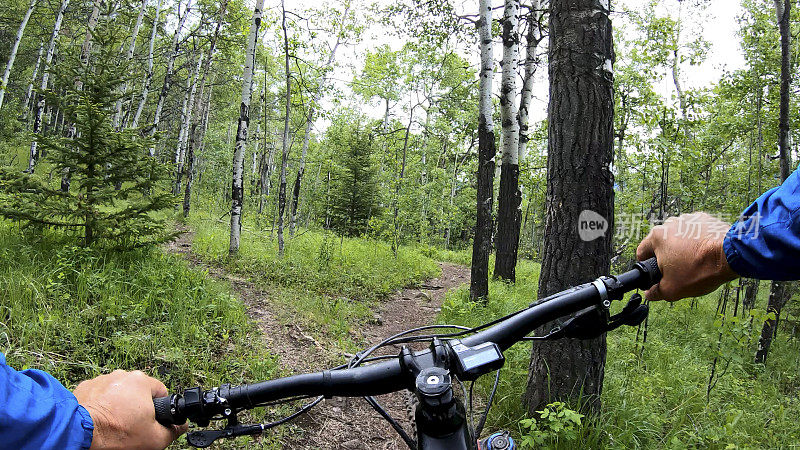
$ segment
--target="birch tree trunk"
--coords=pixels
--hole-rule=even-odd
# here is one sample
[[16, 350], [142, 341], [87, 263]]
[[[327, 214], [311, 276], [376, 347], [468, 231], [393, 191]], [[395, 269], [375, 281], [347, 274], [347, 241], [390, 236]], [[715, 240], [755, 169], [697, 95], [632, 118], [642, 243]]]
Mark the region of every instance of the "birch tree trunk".
[[[275, 148], [274, 144], [270, 144], [268, 153], [265, 147], [263, 156], [262, 157], [260, 172], [259, 187], [259, 214], [263, 213], [267, 198], [269, 196], [272, 172], [274, 163], [274, 154]], [[265, 137], [267, 132], [265, 129]], [[265, 145], [266, 147], [266, 138], [265, 140]]]
[[286, 176], [288, 160], [290, 124], [291, 94], [291, 76], [289, 62], [288, 34], [286, 24], [286, 13], [284, 1], [282, 0], [281, 4], [282, 8], [282, 26], [284, 41], [284, 59], [286, 86], [285, 101], [285, 114], [283, 135], [282, 142], [282, 154], [280, 180], [278, 199], [278, 216], [277, 220], [278, 232], [278, 242], [279, 256], [282, 257], [284, 253], [284, 238], [283, 234], [284, 222], [283, 218], [286, 202]]
[[[405, 176], [410, 130], [413, 124], [415, 106], [410, 105], [410, 114], [408, 124], [405, 129], [402, 152], [400, 169], [395, 186], [393, 200], [393, 232], [391, 248], [396, 258], [399, 246], [400, 227], [399, 220], [399, 204]], [[410, 104], [413, 102], [409, 101]]]
[[[178, 51], [180, 34], [182, 29], [191, 10], [191, 0], [188, 0], [186, 6], [183, 16], [180, 16], [180, 0], [177, 4], [177, 12], [180, 18], [178, 26], [175, 31], [167, 60], [167, 67], [161, 92], [159, 96], [150, 134], [152, 136], [157, 132], [163, 108], [164, 103], [169, 92], [172, 82], [172, 78], [174, 74], [174, 66]], [[155, 147], [151, 147], [150, 152], [151, 157], [155, 157]]]
[[[777, 21], [779, 26], [781, 39], [781, 77], [780, 94], [779, 133], [778, 138], [781, 182], [785, 181], [791, 173], [791, 167], [789, 141], [789, 118], [791, 73], [790, 62], [790, 22], [791, 4], [790, 0], [775, 0]], [[775, 319], [765, 321], [759, 341], [755, 359], [755, 363], [765, 363], [771, 344], [776, 332], [778, 319], [783, 308], [791, 296], [792, 286], [789, 282], [772, 281], [767, 310], [775, 315]]]
[[540, 10], [540, 0], [532, 0], [530, 12], [528, 16], [528, 32], [526, 38], [526, 54], [524, 66], [524, 76], [518, 117], [519, 125], [519, 149], [518, 154], [520, 160], [524, 160], [528, 150], [527, 145], [529, 138], [529, 124], [530, 106], [534, 89], [535, 75], [538, 63], [536, 52], [542, 39], [542, 35], [540, 27], [540, 21], [544, 13]]
[[301, 189], [302, 179], [304, 175], [306, 158], [309, 145], [310, 134], [315, 118], [315, 110], [327, 82], [328, 76], [334, 63], [336, 52], [342, 41], [347, 18], [349, 12], [350, 4], [348, 2], [342, 14], [336, 41], [322, 70], [324, 74], [309, 106], [307, 117], [299, 167], [293, 189], [293, 194], [291, 206], [290, 229], [290, 236], [294, 236], [297, 219], [299, 198]]
[[500, 103], [502, 124], [501, 143], [502, 159], [497, 223], [496, 254], [494, 277], [514, 282], [517, 253], [517, 243], [519, 238], [521, 193], [519, 189], [519, 138], [520, 127], [517, 104], [516, 68], [519, 57], [519, 45], [520, 35], [518, 29], [520, 4], [518, 0], [505, 0], [502, 40], [504, 48], [503, 53]]
[[[188, 217], [191, 205], [191, 196], [196, 168], [196, 162], [195, 149], [199, 140], [202, 140], [202, 136], [207, 128], [211, 99], [212, 98], [213, 84], [209, 89], [207, 100], [203, 104], [201, 109], [202, 113], [200, 114], [202, 125], [193, 121], [191, 132], [191, 136], [187, 150], [186, 161], [187, 166], [186, 173], [186, 183], [184, 192], [183, 207], [183, 211], [184, 217]], [[204, 75], [199, 98], [202, 98], [203, 85], [205, 80]]]
[[[613, 67], [614, 57], [609, 2], [594, 0], [551, 0], [549, 18], [549, 77], [547, 197], [541, 272], [538, 295], [542, 298], [573, 285], [589, 281], [609, 271], [612, 252], [613, 206], [613, 185], [610, 167], [613, 155]], [[531, 413], [554, 401], [581, 399], [580, 404], [589, 409], [598, 408], [604, 373], [606, 347], [604, 335], [594, 340], [578, 340], [542, 341], [532, 347], [530, 370], [524, 401]], [[584, 240], [579, 237], [579, 215], [588, 210], [608, 220], [606, 234], [593, 240]], [[556, 323], [538, 329], [536, 333], [547, 334]]]
[[5, 93], [7, 89], [9, 77], [18, 51], [19, 45], [23, 36], [25, 29], [38, 0], [32, 0], [25, 14], [17, 32], [15, 40], [12, 46], [8, 61], [1, 81], [0, 82], [0, 109], [2, 109]]
[[[146, 9], [148, 0], [142, 0], [142, 2], [137, 19], [131, 33], [130, 42], [128, 49], [125, 55], [125, 61], [127, 62], [131, 60], [134, 54], [136, 42]], [[123, 99], [127, 94], [127, 80], [122, 85], [121, 90], [122, 96], [116, 102], [115, 109], [115, 114], [113, 120], [113, 127], [118, 130], [122, 128], [121, 119], [122, 121], [122, 113]]]
[[[184, 213], [184, 217], [188, 217], [191, 205], [191, 192], [193, 184], [196, 162], [195, 149], [201, 148], [201, 143], [207, 130], [213, 84], [209, 89], [208, 97], [204, 104], [199, 108], [194, 108], [195, 113], [192, 118], [187, 148], [186, 161], [188, 165], [186, 186], [185, 187], [183, 209]], [[207, 77], [210, 71], [211, 65], [216, 48], [216, 44], [219, 37], [221, 27], [225, 17], [228, 1], [224, 0], [220, 5], [215, 30], [210, 40], [208, 54], [201, 70], [202, 75], [200, 81], [199, 93], [195, 98], [201, 102], [203, 101]]]
[[260, 160], [259, 156], [260, 154], [260, 144], [261, 124], [257, 122], [256, 132], [254, 136], [254, 150], [252, 154], [251, 175], [250, 179], [251, 189], [251, 195], [255, 195], [256, 193], [258, 178], [257, 180], [258, 170], [258, 164]]
[[474, 301], [485, 299], [488, 294], [488, 271], [489, 255], [491, 251], [492, 229], [493, 187], [496, 149], [492, 111], [493, 55], [491, 30], [492, 22], [491, 0], [479, 0], [480, 18], [477, 24], [479, 32], [481, 63], [479, 86], [479, 107], [478, 130], [479, 143], [477, 179], [476, 223], [471, 265], [470, 298]]
[[152, 27], [149, 43], [147, 73], [144, 80], [140, 100], [131, 124], [131, 128], [135, 129], [138, 128], [138, 123], [147, 100], [149, 89], [152, 82], [154, 66], [154, 46], [159, 22], [159, 18], [162, 2], [164, 0], [158, 0]]
[[197, 64], [193, 76], [187, 80], [187, 87], [182, 114], [182, 122], [176, 152], [176, 165], [174, 193], [177, 196], [181, 191], [181, 184], [186, 154], [186, 149], [189, 138], [189, 129], [197, 91], [197, 85], [203, 60], [203, 53], [201, 52], [198, 57]]
[[32, 97], [33, 87], [36, 81], [44, 50], [44, 41], [42, 41], [40, 45], [36, 62], [33, 71], [30, 82], [27, 89], [24, 101], [24, 118], [27, 119], [30, 108], [30, 101]]
[[231, 255], [238, 253], [240, 242], [242, 205], [243, 207], [243, 161], [247, 138], [249, 122], [249, 111], [252, 92], [252, 82], [258, 32], [261, 22], [264, 0], [257, 0], [250, 29], [242, 85], [242, 93], [240, 107], [240, 115], [238, 123], [233, 162], [231, 225], [229, 252]]
[[[526, 47], [525, 68], [520, 105], [515, 118], [517, 123], [518, 143], [515, 156], [512, 151], [508, 155], [505, 148], [506, 144], [504, 137], [498, 212], [498, 221], [496, 249], [495, 277], [514, 282], [521, 228], [521, 193], [519, 187], [519, 163], [524, 157], [527, 150], [529, 113], [537, 62], [536, 51], [541, 39], [539, 24], [542, 14], [539, 10], [539, 0], [533, 0], [528, 17], [528, 32], [526, 38]], [[508, 100], [513, 103], [515, 99], [513, 96]], [[504, 134], [507, 120], [504, 118]]]
[[[47, 88], [49, 79], [49, 69], [53, 56], [58, 36], [59, 35], [65, 11], [69, 3], [69, 0], [63, 0], [56, 16], [53, 30], [46, 55], [41, 84], [39, 89], [44, 92]], [[39, 93], [34, 116], [32, 131], [34, 135], [41, 132], [42, 122], [42, 117], [45, 106], [45, 97]], [[34, 138], [31, 143], [29, 155], [29, 165], [26, 171], [33, 174], [39, 156], [36, 139]]]

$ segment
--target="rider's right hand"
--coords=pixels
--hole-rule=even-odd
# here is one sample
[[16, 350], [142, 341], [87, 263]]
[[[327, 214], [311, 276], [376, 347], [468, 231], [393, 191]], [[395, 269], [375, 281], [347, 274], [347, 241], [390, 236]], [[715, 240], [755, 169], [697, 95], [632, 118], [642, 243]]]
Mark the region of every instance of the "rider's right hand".
[[187, 425], [167, 428], [155, 421], [155, 413], [152, 398], [167, 396], [168, 392], [163, 383], [139, 371], [129, 372], [117, 370], [111, 373], [80, 383], [73, 392], [78, 401], [90, 414], [94, 423], [94, 429], [91, 450], [100, 449], [145, 449], [160, 450], [165, 448], [187, 430]]
[[728, 265], [723, 249], [723, 240], [731, 225], [705, 213], [692, 213], [670, 218], [663, 225], [655, 226], [637, 248], [637, 259], [641, 261], [656, 256], [663, 275], [661, 281], [645, 293], [647, 300], [663, 300], [674, 301], [689, 297], [701, 296], [711, 292], [726, 282], [739, 277]]

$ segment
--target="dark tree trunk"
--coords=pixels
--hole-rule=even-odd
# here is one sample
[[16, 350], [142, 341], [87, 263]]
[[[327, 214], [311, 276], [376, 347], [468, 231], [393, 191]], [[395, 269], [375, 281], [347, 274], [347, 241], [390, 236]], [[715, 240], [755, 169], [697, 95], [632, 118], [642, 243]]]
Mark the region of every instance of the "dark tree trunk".
[[[777, 17], [781, 38], [781, 78], [779, 124], [779, 134], [778, 138], [781, 180], [783, 182], [788, 178], [791, 172], [791, 164], [789, 152], [789, 100], [791, 76], [790, 70], [790, 33], [789, 24], [791, 1], [787, 0], [775, 0]], [[764, 324], [755, 357], [755, 363], [765, 363], [773, 339], [777, 328], [777, 321], [782, 309], [788, 301], [791, 294], [791, 287], [786, 282], [772, 281], [767, 311], [775, 314], [775, 319], [769, 319]]]
[[791, 295], [791, 286], [788, 282], [773, 281], [771, 285], [770, 295], [768, 301], [767, 311], [774, 314], [776, 318], [766, 320], [763, 326], [755, 358], [755, 362], [763, 365], [766, 361], [772, 341], [776, 334], [778, 321], [781, 311]]
[[[196, 162], [194, 154], [194, 145], [189, 145], [187, 149], [186, 162], [186, 183], [184, 191], [183, 208], [183, 213], [184, 217], [188, 217], [189, 215], [191, 204], [191, 191], [193, 186], [195, 166]], [[192, 128], [196, 128], [196, 124], [192, 124]], [[193, 129], [192, 133], [194, 133]]]
[[498, 196], [499, 205], [498, 205], [496, 253], [494, 276], [515, 283], [515, 269], [517, 260], [521, 221], [521, 212], [520, 207], [522, 198], [519, 186], [519, 165], [511, 163], [507, 164], [504, 162], [501, 166], [501, 175], [500, 190]]
[[[302, 179], [304, 175], [305, 168], [301, 166], [298, 170], [296, 178], [293, 187], [292, 192], [292, 196], [290, 212], [291, 216], [291, 223], [295, 224], [298, 210], [298, 205], [301, 187]], [[294, 235], [294, 228], [290, 228], [290, 235]]]
[[[790, 23], [789, 23], [791, 4], [791, 0], [783, 0], [783, 7], [779, 18], [779, 26], [781, 38], [781, 74], [780, 97], [779, 128], [779, 134], [778, 141], [780, 156], [780, 170], [782, 182], [786, 180], [792, 172], [791, 167], [791, 160], [789, 142], [789, 124], [790, 94], [791, 75], [790, 60]], [[780, 4], [782, 0], [776, 0], [776, 5]]]
[[[506, 1], [503, 23], [503, 70], [500, 101], [502, 125], [502, 160], [498, 201], [496, 248], [496, 255], [494, 277], [514, 282], [519, 238], [521, 193], [519, 189], [520, 128], [519, 111], [516, 107], [516, 69], [518, 54], [519, 34], [517, 28], [519, 1]], [[531, 30], [536, 28], [531, 24]]]
[[[549, 20], [550, 34], [549, 60], [550, 102], [548, 112], [549, 136], [546, 214], [541, 272], [538, 295], [543, 297], [573, 285], [586, 282], [608, 272], [612, 250], [609, 230], [613, 229], [613, 178], [609, 169], [613, 152], [613, 61], [612, 28], [608, 12], [593, 0], [551, 0]], [[531, 413], [554, 401], [582, 399], [584, 407], [597, 408], [602, 387], [606, 349], [605, 336], [589, 341], [568, 340], [538, 343], [533, 347], [527, 388], [524, 401]], [[579, 215], [588, 209], [608, 220], [606, 234], [593, 240], [582, 240], [579, 235]], [[550, 330], [539, 329], [540, 335]]]
[[754, 308], [759, 287], [759, 280], [751, 279], [746, 279], [745, 281], [743, 307], [743, 311], [748, 311]]
[[495, 168], [494, 160], [496, 151], [491, 99], [493, 60], [491, 29], [492, 15], [491, 1], [480, 0], [480, 19], [478, 23], [481, 51], [480, 94], [479, 105], [478, 138], [479, 142], [476, 199], [476, 223], [471, 264], [470, 299], [474, 301], [488, 298], [488, 266], [492, 243], [493, 222], [492, 218], [493, 200], [493, 187]]

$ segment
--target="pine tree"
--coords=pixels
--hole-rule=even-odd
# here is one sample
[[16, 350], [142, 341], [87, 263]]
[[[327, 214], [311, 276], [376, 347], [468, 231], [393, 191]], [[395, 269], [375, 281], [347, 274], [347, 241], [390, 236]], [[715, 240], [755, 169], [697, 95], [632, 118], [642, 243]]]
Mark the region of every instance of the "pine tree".
[[377, 169], [373, 161], [374, 146], [372, 137], [368, 130], [364, 130], [359, 123], [341, 125], [328, 132], [334, 153], [333, 160], [332, 187], [329, 202], [331, 221], [331, 227], [339, 233], [348, 236], [361, 236], [368, 230], [370, 219], [378, 214], [378, 200]]
[[[81, 61], [77, 54], [65, 54], [64, 62], [53, 70], [54, 89], [43, 93], [48, 103], [61, 110], [67, 122], [76, 126], [75, 137], [36, 135], [37, 145], [44, 150], [41, 169], [34, 174], [5, 169], [0, 174], [0, 216], [34, 225], [67, 229], [80, 232], [85, 246], [98, 243], [128, 248], [164, 241], [170, 237], [157, 213], [174, 205], [175, 199], [164, 190], [169, 178], [168, 168], [153, 158], [144, 156], [153, 143], [151, 138], [142, 137], [141, 130], [116, 131], [113, 125], [116, 103], [122, 91], [119, 87], [127, 81], [131, 71], [125, 61], [117, 61], [119, 42], [105, 21], [94, 31], [95, 53], [89, 62]], [[72, 187], [69, 192], [60, 191], [60, 174], [67, 171], [71, 174]]]

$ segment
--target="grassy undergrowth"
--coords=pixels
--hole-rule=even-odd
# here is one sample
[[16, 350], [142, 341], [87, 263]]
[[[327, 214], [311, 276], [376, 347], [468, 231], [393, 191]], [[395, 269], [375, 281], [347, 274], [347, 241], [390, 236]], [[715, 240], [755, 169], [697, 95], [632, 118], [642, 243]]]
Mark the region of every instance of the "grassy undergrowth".
[[[636, 340], [636, 329], [625, 327], [608, 335], [608, 353], [601, 415], [585, 419], [577, 431], [577, 440], [552, 440], [545, 444], [546, 448], [752, 448], [781, 448], [800, 442], [800, 428], [795, 420], [800, 414], [800, 342], [788, 339], [786, 331], [775, 341], [766, 366], [757, 366], [751, 363], [760, 326], [756, 324], [750, 332], [747, 318], [738, 323], [728, 320], [725, 326], [714, 320], [719, 293], [713, 293], [698, 300], [695, 309], [689, 300], [674, 304], [658, 303], [652, 305], [647, 340], [643, 352]], [[476, 325], [526, 306], [534, 298], [538, 282], [538, 265], [522, 260], [518, 266], [518, 281], [516, 287], [499, 282], [490, 282], [490, 303], [485, 307], [468, 302], [468, 288], [463, 287], [448, 296], [439, 318], [440, 322]], [[526, 415], [520, 400], [526, 384], [530, 347], [519, 344], [506, 353], [507, 363], [501, 373], [501, 381], [495, 403], [489, 418], [488, 429], [504, 428], [523, 435], [519, 422]], [[712, 361], [715, 355], [722, 356], [716, 371], [723, 374], [716, 383], [707, 402], [706, 396]], [[484, 377], [479, 386], [484, 394], [488, 392], [494, 377]], [[768, 286], [764, 283], [757, 307], [765, 308]], [[724, 336], [722, 346], [717, 344], [721, 330]], [[744, 337], [737, 345], [733, 336]]]
[[[171, 390], [198, 385], [207, 386], [267, 379], [278, 375], [277, 360], [256, 344], [257, 329], [248, 319], [240, 302], [231, 296], [226, 286], [213, 281], [203, 272], [190, 269], [180, 257], [165, 254], [158, 248], [121, 253], [77, 248], [58, 233], [48, 232], [41, 238], [25, 238], [22, 231], [6, 223], [0, 223], [0, 350], [7, 355], [7, 364], [18, 369], [33, 368], [45, 370], [71, 388], [80, 381], [119, 368], [130, 370], [140, 369], [162, 380]], [[186, 445], [181, 439], [177, 446]]]
[[282, 321], [297, 323], [318, 336], [322, 336], [341, 351], [352, 351], [359, 324], [372, 317], [375, 302], [403, 287], [438, 276], [440, 269], [434, 261], [415, 248], [401, 247], [396, 257], [387, 243], [368, 239], [343, 238], [327, 232], [302, 230], [293, 238], [287, 235], [284, 258], [278, 257], [277, 240], [272, 238], [269, 230], [243, 228], [239, 254], [233, 258], [228, 255], [229, 225], [216, 220], [213, 215], [198, 214], [192, 216], [190, 224], [195, 232], [192, 251], [203, 260], [222, 265], [230, 272], [245, 276], [270, 292], [270, 300], [286, 307], [277, 311]]

